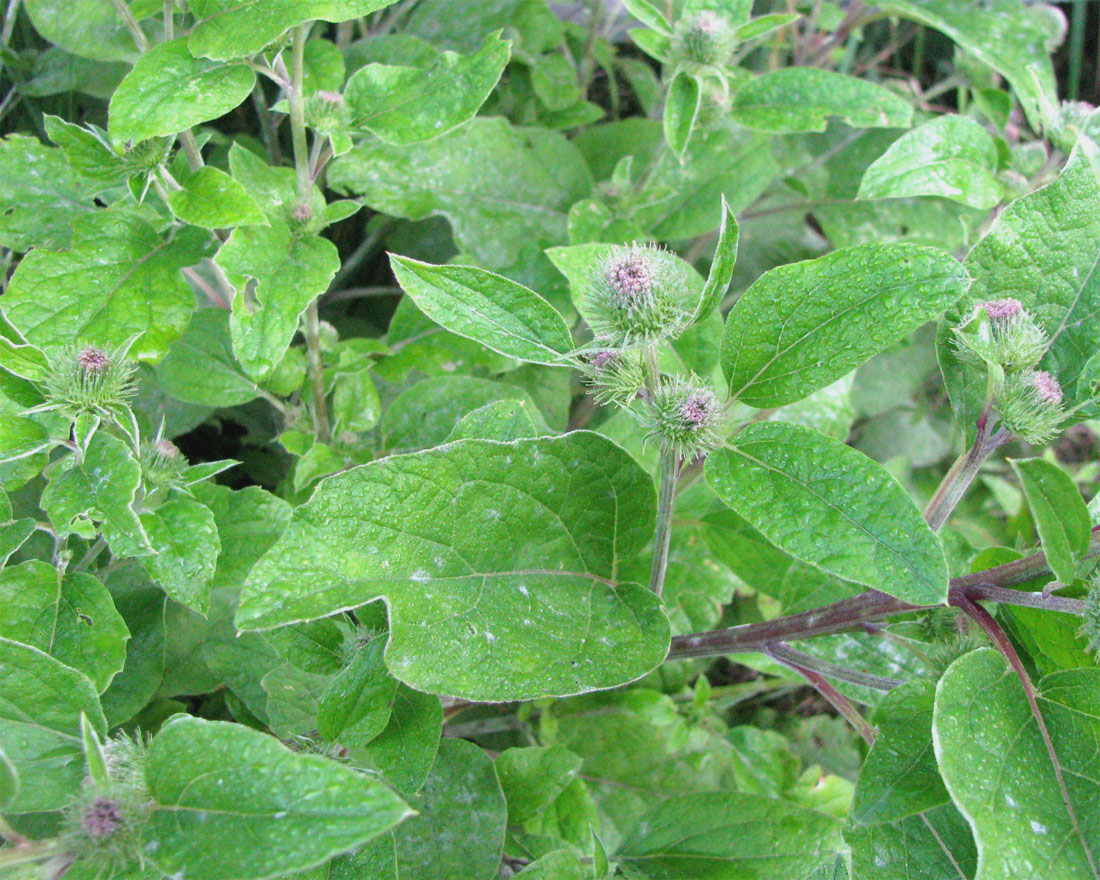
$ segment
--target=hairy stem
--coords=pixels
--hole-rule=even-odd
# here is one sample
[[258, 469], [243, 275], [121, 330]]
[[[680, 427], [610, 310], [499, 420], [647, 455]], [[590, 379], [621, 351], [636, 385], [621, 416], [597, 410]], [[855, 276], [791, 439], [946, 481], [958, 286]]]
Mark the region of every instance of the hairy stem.
[[129, 5], [125, 0], [113, 0], [113, 4], [118, 14], [140, 50], [143, 53], [148, 51], [150, 47], [148, 39], [142, 30]]
[[[766, 621], [674, 637], [667, 659], [672, 660], [762, 651], [775, 642], [789, 641], [848, 630], [881, 619], [941, 606], [915, 606], [881, 592], [870, 590], [856, 596], [819, 608]], [[960, 595], [974, 602], [982, 599], [1077, 615], [1083, 612], [1083, 603], [1074, 600], [1008, 589], [1050, 571], [1044, 554], [1040, 553], [987, 570], [954, 578], [950, 581], [949, 604], [958, 605]], [[1093, 529], [1087, 556], [1100, 555], [1100, 529]]]
[[924, 517], [933, 531], [938, 531], [945, 523], [980, 471], [982, 465], [991, 453], [1011, 439], [1011, 434], [1003, 430], [991, 433], [988, 426], [988, 403], [979, 420], [977, 435], [971, 448], [956, 461], [941, 482], [925, 510]]
[[825, 675], [860, 686], [887, 692], [903, 684], [903, 680], [886, 677], [851, 669], [792, 648], [785, 643], [781, 642], [770, 646], [768, 652], [773, 658], [788, 665], [792, 664], [819, 672]]
[[174, 39], [174, 22], [175, 0], [163, 0], [164, 38], [166, 42], [170, 41]]
[[60, 852], [61, 846], [59, 842], [55, 840], [20, 844], [14, 847], [0, 851], [0, 868], [2, 868], [44, 860]]
[[800, 665], [783, 657], [775, 647], [769, 647], [765, 652], [778, 662], [796, 671], [804, 677], [817, 691], [826, 700], [856, 729], [869, 746], [873, 744], [875, 739], [875, 731], [855, 706], [828, 681], [825, 677], [815, 670]]
[[1016, 673], [1023, 687], [1032, 714], [1035, 719], [1052, 765], [1064, 805], [1074, 830], [1083, 848], [1093, 876], [1100, 878], [1090, 845], [1081, 828], [1064, 779], [1062, 768], [1045, 721], [1038, 707], [1036, 689], [1008, 636], [988, 611], [970, 600], [965, 594], [959, 594], [955, 603], [979, 625], [997, 648], [1006, 658]]
[[671, 450], [663, 450], [660, 462], [661, 482], [655, 538], [654, 552], [649, 587], [658, 596], [662, 595], [667, 568], [672, 526], [672, 520], [675, 497], [675, 491], [680, 462], [677, 454]]
[[308, 364], [313, 400], [312, 411], [314, 426], [317, 436], [324, 442], [330, 442], [332, 438], [328, 415], [320, 347], [318, 305], [316, 298], [307, 307], [304, 334], [307, 346]]

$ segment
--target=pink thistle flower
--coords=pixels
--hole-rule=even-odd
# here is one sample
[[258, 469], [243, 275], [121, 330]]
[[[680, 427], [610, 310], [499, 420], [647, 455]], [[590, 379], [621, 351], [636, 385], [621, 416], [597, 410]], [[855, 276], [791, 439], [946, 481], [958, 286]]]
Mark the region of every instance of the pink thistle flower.
[[98, 375], [109, 369], [112, 363], [109, 355], [103, 350], [97, 347], [91, 346], [81, 350], [77, 357], [78, 365], [85, 374]]
[[717, 402], [713, 395], [708, 393], [696, 391], [690, 394], [683, 404], [681, 410], [681, 416], [685, 422], [694, 429], [700, 428], [713, 418]]
[[1048, 406], [1059, 406], [1063, 400], [1063, 391], [1057, 379], [1049, 371], [1035, 371], [1033, 378], [1034, 387], [1041, 401]]
[[343, 104], [344, 100], [343, 96], [337, 92], [325, 90], [319, 90], [316, 94], [320, 101], [326, 104], [334, 106], [338, 106]]
[[1013, 298], [1002, 298], [1004, 299], [993, 300], [982, 303], [979, 308], [984, 309], [991, 320], [1005, 320], [1013, 318], [1019, 315], [1023, 309], [1022, 303], [1018, 300]]
[[644, 258], [636, 253], [628, 253], [621, 258], [613, 261], [607, 266], [606, 276], [609, 286], [622, 301], [630, 301], [645, 295], [651, 290], [653, 283], [653, 276]]
[[81, 816], [81, 826], [87, 835], [94, 839], [103, 839], [113, 834], [124, 821], [123, 815], [116, 801], [102, 797], [96, 797], [84, 810]]

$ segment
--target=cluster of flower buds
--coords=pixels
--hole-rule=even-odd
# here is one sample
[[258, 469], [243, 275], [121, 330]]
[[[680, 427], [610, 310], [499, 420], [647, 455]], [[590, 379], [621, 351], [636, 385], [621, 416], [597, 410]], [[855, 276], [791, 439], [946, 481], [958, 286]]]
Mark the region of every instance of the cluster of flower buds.
[[650, 244], [633, 244], [613, 248], [594, 268], [585, 300], [589, 322], [597, 338], [609, 348], [620, 349], [676, 335], [686, 327], [691, 317], [687, 287], [677, 256], [666, 250]]
[[136, 366], [126, 358], [129, 348], [128, 344], [110, 353], [95, 345], [72, 347], [59, 357], [51, 358], [49, 375], [44, 383], [44, 391], [48, 401], [48, 408], [57, 409], [72, 417], [87, 414], [105, 415], [113, 413], [116, 408], [127, 406], [136, 389], [134, 378]]
[[955, 330], [960, 358], [971, 363], [985, 363], [999, 367], [1008, 372], [1033, 368], [1045, 353], [1048, 342], [1046, 333], [1016, 298], [1004, 298], [979, 304], [968, 322]]
[[720, 66], [731, 61], [737, 46], [736, 34], [732, 24], [728, 18], [713, 10], [702, 10], [677, 22], [672, 41], [672, 56], [674, 61], [696, 65]]
[[663, 377], [652, 401], [649, 439], [655, 439], [664, 450], [671, 451], [684, 460], [691, 460], [720, 446], [726, 441], [723, 431], [725, 420], [724, 408], [713, 388], [694, 375], [687, 379], [676, 377]]

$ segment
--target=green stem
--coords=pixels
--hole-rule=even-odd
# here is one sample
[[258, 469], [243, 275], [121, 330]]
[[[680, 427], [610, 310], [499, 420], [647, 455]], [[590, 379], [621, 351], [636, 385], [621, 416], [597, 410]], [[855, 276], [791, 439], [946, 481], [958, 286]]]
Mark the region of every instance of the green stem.
[[294, 28], [292, 47], [291, 84], [288, 95], [297, 186], [297, 194], [300, 205], [309, 206], [311, 187], [308, 150], [304, 112], [303, 78], [304, 74], [304, 47], [309, 27], [308, 23]]
[[672, 521], [677, 475], [679, 467], [679, 457], [672, 450], [663, 450], [661, 457], [660, 467], [661, 475], [661, 485], [657, 518], [654, 552], [649, 587], [658, 596], [662, 595], [667, 568], [672, 526]]
[[144, 53], [148, 51], [150, 47], [148, 39], [140, 27], [140, 25], [135, 17], [126, 0], [113, 0], [113, 3], [119, 15], [141, 52]]
[[44, 860], [61, 852], [61, 844], [55, 840], [47, 840], [18, 846], [0, 851], [0, 868], [2, 868]]
[[980, 471], [982, 465], [991, 453], [1011, 439], [1011, 434], [1002, 430], [990, 434], [988, 426], [988, 411], [982, 416], [974, 443], [969, 450], [957, 459], [940, 484], [925, 510], [925, 518], [932, 530], [937, 531], [943, 526]]
[[21, 0], [9, 0], [3, 21], [2, 31], [0, 31], [0, 43], [5, 46], [9, 44], [14, 28], [17, 17], [18, 10], [21, 4]]
[[790, 647], [782, 642], [769, 647], [769, 653], [780, 662], [814, 670], [824, 675], [866, 688], [888, 692], [904, 683], [903, 680], [880, 676], [852, 669], [814, 656]]
[[815, 670], [801, 665], [789, 659], [784, 659], [783, 653], [776, 648], [768, 647], [765, 652], [773, 659], [801, 674], [827, 702], [853, 726], [869, 746], [875, 742], [875, 731], [854, 705], [842, 694], [821, 674]]
[[163, 0], [164, 38], [166, 42], [170, 41], [174, 39], [174, 22], [175, 0]]
[[1081, 80], [1082, 61], [1084, 52], [1084, 43], [1087, 25], [1088, 10], [1084, 0], [1079, 0], [1073, 5], [1070, 31], [1069, 52], [1069, 69], [1067, 89], [1069, 100], [1073, 101], [1078, 99]]
[[308, 364], [313, 400], [312, 412], [315, 431], [318, 437], [324, 442], [330, 442], [332, 438], [328, 415], [320, 347], [318, 305], [316, 299], [307, 307], [304, 334], [307, 346]]
[[91, 566], [106, 547], [106, 541], [101, 534], [74, 567], [72, 572], [77, 573], [85, 571]]

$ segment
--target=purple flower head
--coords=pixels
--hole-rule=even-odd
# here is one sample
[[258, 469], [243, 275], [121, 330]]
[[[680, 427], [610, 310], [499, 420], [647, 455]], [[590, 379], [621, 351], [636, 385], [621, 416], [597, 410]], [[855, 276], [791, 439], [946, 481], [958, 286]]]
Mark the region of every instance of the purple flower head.
[[700, 391], [693, 391], [686, 399], [681, 408], [681, 416], [684, 422], [694, 429], [700, 428], [712, 419], [718, 402], [712, 393]]
[[294, 207], [293, 214], [293, 218], [300, 223], [304, 223], [310, 220], [313, 214], [311, 206], [303, 203], [299, 203]]
[[1049, 371], [1036, 371], [1033, 376], [1033, 383], [1040, 400], [1045, 404], [1052, 407], [1060, 405], [1063, 400], [1063, 391], [1057, 379]]
[[1003, 298], [982, 303], [979, 307], [985, 311], [989, 318], [995, 321], [1007, 320], [1018, 316], [1023, 310], [1022, 304], [1019, 300], [1012, 298]]
[[641, 252], [632, 250], [620, 256], [612, 259], [606, 267], [606, 280], [611, 289], [622, 302], [629, 302], [645, 296], [652, 290], [653, 276], [649, 265]]
[[591, 356], [589, 363], [593, 368], [600, 369], [606, 366], [610, 363], [614, 361], [617, 356], [616, 352], [612, 350], [600, 350]]
[[325, 90], [319, 90], [316, 94], [322, 103], [329, 105], [336, 106], [342, 105], [344, 101], [343, 96], [337, 92]]
[[91, 803], [86, 806], [81, 815], [81, 826], [87, 835], [94, 839], [102, 839], [112, 835], [125, 820], [117, 802], [104, 797], [96, 797]]
[[723, 29], [725, 22], [723, 18], [717, 13], [712, 10], [702, 10], [695, 18], [692, 22], [692, 29], [700, 34], [710, 35], [718, 33]]
[[165, 439], [161, 439], [156, 442], [154, 447], [156, 454], [168, 459], [175, 459], [182, 455], [177, 446], [172, 441]]
[[91, 346], [80, 350], [77, 359], [80, 369], [85, 373], [91, 375], [99, 375], [111, 367], [111, 357], [103, 350], [97, 347]]

